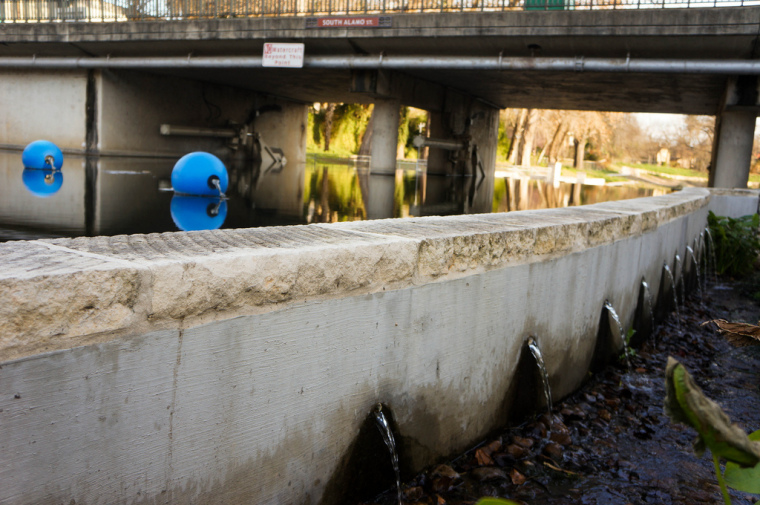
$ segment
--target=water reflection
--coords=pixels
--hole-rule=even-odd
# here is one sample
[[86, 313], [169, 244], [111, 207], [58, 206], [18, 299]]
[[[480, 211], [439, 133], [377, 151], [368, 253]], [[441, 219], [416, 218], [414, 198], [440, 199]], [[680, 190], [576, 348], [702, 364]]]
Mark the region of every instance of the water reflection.
[[63, 183], [63, 175], [60, 170], [48, 169], [40, 169], [24, 168], [22, 174], [22, 180], [25, 187], [30, 193], [39, 198], [47, 198], [58, 192], [61, 188]]
[[495, 178], [493, 212], [502, 212], [563, 207], [592, 204], [607, 201], [612, 201], [666, 194], [670, 190], [630, 185], [616, 185], [612, 184], [600, 185], [560, 182], [552, 184], [540, 179], [535, 179], [528, 176]]
[[444, 215], [552, 207], [652, 195], [652, 189], [629, 187], [593, 187], [561, 183], [557, 188], [537, 180], [451, 176], [426, 174], [424, 165], [401, 162], [395, 176], [369, 175], [367, 159], [338, 159], [310, 156], [305, 164], [291, 163], [281, 170], [259, 172], [236, 160], [224, 160], [230, 172], [229, 199], [224, 202], [203, 200], [199, 196], [187, 201], [176, 198], [171, 190], [170, 175], [177, 158], [129, 158], [111, 157], [89, 158], [67, 154], [65, 184], [60, 171], [48, 180], [43, 170], [28, 175], [22, 168], [20, 151], [0, 151], [0, 241], [60, 236], [111, 235], [219, 228], [236, 228], [415, 216]]
[[175, 194], [172, 198], [170, 206], [171, 216], [174, 223], [180, 230], [185, 231], [213, 230], [221, 228], [225, 221], [227, 214], [227, 203], [225, 199], [217, 197], [182, 195]]
[[395, 175], [382, 175], [370, 174], [368, 160], [357, 159], [347, 160], [313, 157], [307, 162], [304, 201], [304, 215], [307, 222], [335, 222], [355, 220], [412, 217], [439, 215], [456, 215], [469, 213], [492, 212], [492, 202], [489, 196], [493, 180], [474, 177], [431, 174], [426, 173], [425, 165], [414, 162], [399, 161]]

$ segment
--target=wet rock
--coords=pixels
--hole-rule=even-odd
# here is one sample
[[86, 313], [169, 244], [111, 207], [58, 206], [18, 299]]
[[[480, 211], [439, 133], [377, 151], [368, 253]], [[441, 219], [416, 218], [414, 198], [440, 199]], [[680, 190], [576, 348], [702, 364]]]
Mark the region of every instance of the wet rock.
[[639, 430], [634, 431], [633, 436], [641, 440], [646, 440], [651, 439], [651, 437], [654, 432], [654, 431], [647, 427], [643, 427], [642, 429], [637, 429]]
[[494, 460], [495, 464], [501, 467], [509, 466], [515, 463], [518, 459], [505, 452], [497, 452], [492, 455], [492, 459]]
[[553, 418], [547, 414], [542, 414], [538, 419], [538, 423], [542, 424], [544, 426], [549, 430], [553, 422]]
[[572, 440], [569, 434], [556, 432], [551, 432], [550, 440], [559, 444], [563, 446], [567, 446], [571, 444]]
[[481, 482], [489, 480], [500, 479], [506, 479], [507, 477], [506, 473], [502, 470], [498, 468], [492, 467], [482, 467], [474, 469], [470, 472], [470, 476], [476, 480]]
[[546, 437], [548, 430], [547, 426], [541, 423], [533, 423], [527, 427], [526, 434], [534, 438], [538, 439], [542, 439]]
[[611, 414], [608, 410], [604, 409], [601, 409], [598, 413], [599, 417], [605, 421], [609, 422], [611, 419]]
[[543, 452], [547, 455], [555, 459], [561, 458], [563, 451], [561, 446], [555, 442], [551, 442], [544, 447]]
[[570, 430], [564, 423], [557, 419], [552, 423], [551, 428], [552, 434], [557, 433], [565, 435], [570, 435]]
[[601, 430], [599, 431], [606, 429], [607, 424], [603, 421], [602, 420], [597, 418], [591, 421], [591, 425], [592, 429]]
[[621, 405], [621, 400], [618, 398], [613, 398], [605, 400], [606, 405], [613, 408], [617, 408]]

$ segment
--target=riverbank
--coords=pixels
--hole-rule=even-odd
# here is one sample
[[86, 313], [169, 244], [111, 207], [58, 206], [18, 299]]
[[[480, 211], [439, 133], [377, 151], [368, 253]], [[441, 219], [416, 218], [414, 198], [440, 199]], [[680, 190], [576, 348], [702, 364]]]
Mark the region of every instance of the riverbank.
[[[589, 380], [584, 387], [553, 408], [551, 417], [546, 414], [483, 441], [480, 445], [446, 464], [429, 469], [402, 486], [406, 504], [462, 505], [475, 503], [480, 496], [498, 496], [527, 504], [556, 505], [584, 504], [593, 505], [723, 503], [709, 454], [697, 459], [690, 448], [696, 433], [686, 426], [673, 424], [663, 412], [665, 363], [671, 355], [687, 367], [707, 396], [719, 402], [732, 420], [749, 433], [760, 427], [760, 346], [734, 348], [709, 325], [702, 326], [703, 322], [718, 318], [755, 323], [760, 319], [760, 303], [753, 297], [759, 290], [759, 282], [733, 282], [722, 279], [710, 283], [702, 298], [695, 291], [681, 309], [680, 315], [673, 313], [660, 323], [653, 335], [631, 358], [631, 372], [621, 363], [609, 367]], [[752, 504], [760, 501], [760, 496], [731, 491], [734, 505]], [[367, 503], [394, 504], [394, 495], [389, 493]]]

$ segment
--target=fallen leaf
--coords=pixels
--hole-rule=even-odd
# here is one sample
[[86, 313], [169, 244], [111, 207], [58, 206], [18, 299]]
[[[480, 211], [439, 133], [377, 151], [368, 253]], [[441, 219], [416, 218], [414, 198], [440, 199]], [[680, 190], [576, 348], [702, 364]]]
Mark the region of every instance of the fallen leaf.
[[505, 451], [511, 456], [515, 459], [519, 459], [524, 457], [527, 453], [526, 449], [516, 444], [511, 444], [506, 447]]
[[523, 484], [526, 480], [526, 477], [516, 469], [512, 469], [510, 473], [510, 477], [513, 484], [518, 486]]
[[716, 319], [702, 323], [703, 326], [713, 323], [718, 327], [718, 332], [725, 336], [727, 341], [731, 344], [737, 347], [744, 347], [752, 345], [760, 345], [760, 326], [745, 323], [729, 322], [723, 319]]
[[460, 475], [454, 470], [450, 466], [441, 464], [433, 469], [430, 474], [430, 486], [433, 492], [437, 493], [450, 491], [452, 489], [460, 482]]
[[424, 494], [424, 490], [420, 486], [417, 486], [406, 489], [403, 493], [405, 501], [413, 502], [420, 501], [420, 500]]
[[521, 447], [528, 449], [532, 447], [534, 445], [534, 441], [533, 439], [516, 436], [513, 436], [513, 442]]
[[486, 446], [484, 448], [485, 451], [490, 455], [494, 452], [499, 450], [502, 446], [502, 442], [499, 440], [494, 440]]
[[475, 450], [475, 458], [479, 466], [490, 466], [494, 465], [494, 462], [490, 455], [487, 451], [482, 448]]
[[442, 464], [437, 466], [433, 469], [431, 473], [431, 477], [446, 477], [454, 479], [460, 478], [460, 475], [451, 467], [447, 465]]

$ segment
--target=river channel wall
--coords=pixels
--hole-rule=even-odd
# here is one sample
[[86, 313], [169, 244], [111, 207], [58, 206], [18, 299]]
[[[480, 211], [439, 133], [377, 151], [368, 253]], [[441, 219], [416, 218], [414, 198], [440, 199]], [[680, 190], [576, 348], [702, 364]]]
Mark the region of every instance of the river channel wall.
[[134, 504], [187, 503], [325, 504], [337, 500], [336, 488], [354, 440], [372, 407], [382, 401], [392, 414], [406, 467], [412, 471], [468, 446], [509, 418], [516, 369], [526, 337], [535, 335], [543, 351], [555, 400], [573, 391], [587, 375], [607, 299], [616, 307], [626, 328], [632, 324], [642, 277], [657, 294], [665, 262], [674, 266], [675, 254], [685, 258], [705, 226], [708, 209], [735, 216], [756, 212], [759, 192], [691, 189], [669, 195], [563, 209], [273, 228], [16, 242], [0, 244], [0, 455], [0, 504]]

